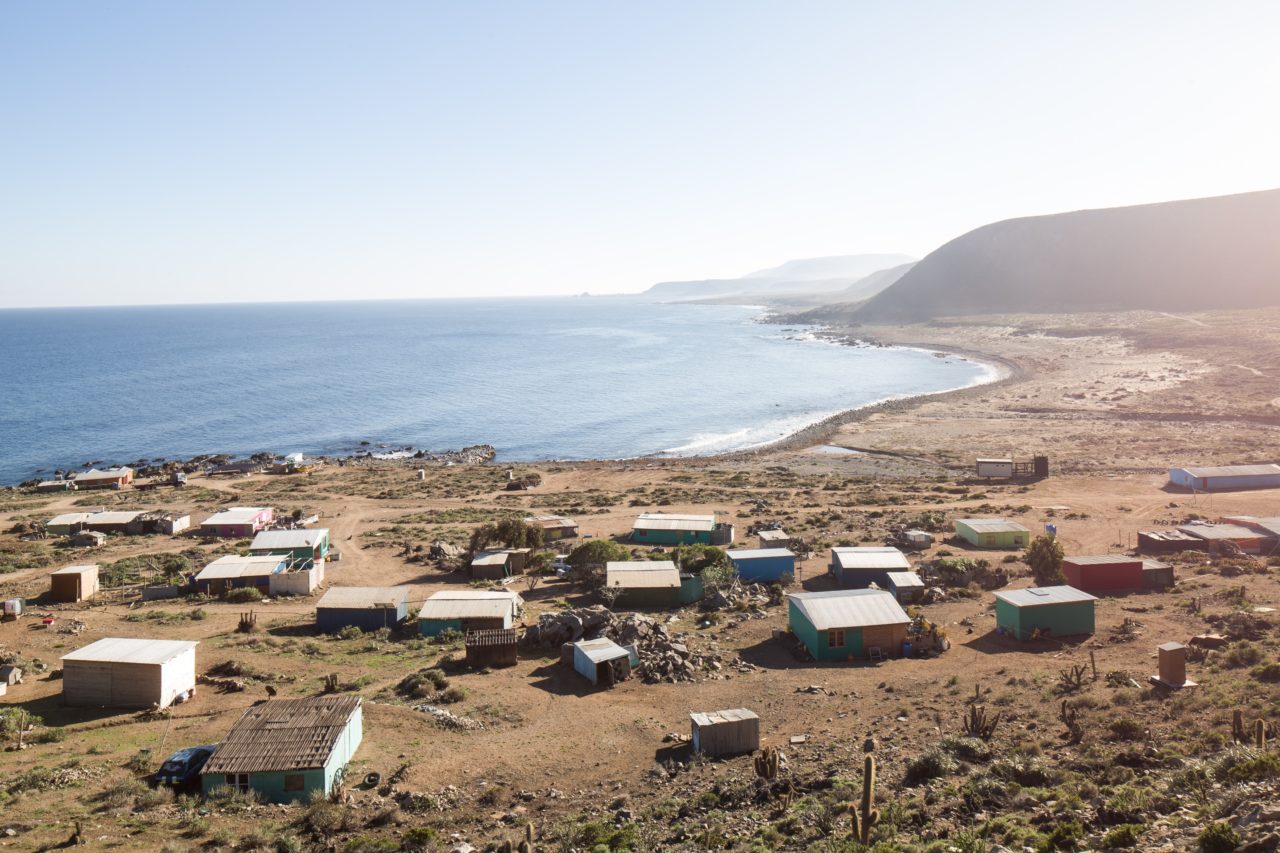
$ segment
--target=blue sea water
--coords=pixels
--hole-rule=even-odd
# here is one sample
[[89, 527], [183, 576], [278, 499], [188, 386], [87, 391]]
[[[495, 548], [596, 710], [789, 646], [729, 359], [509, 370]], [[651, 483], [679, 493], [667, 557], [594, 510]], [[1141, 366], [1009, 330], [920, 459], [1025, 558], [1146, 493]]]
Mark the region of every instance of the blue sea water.
[[965, 386], [990, 378], [986, 365], [916, 350], [842, 346], [817, 339], [804, 330], [755, 322], [759, 310], [741, 306], [679, 305], [616, 297], [0, 310], [0, 483], [10, 483], [99, 460], [114, 464], [215, 452], [348, 453], [366, 449], [359, 442], [440, 450], [489, 442], [504, 460], [574, 459], [707, 454], [766, 444], [842, 410], [891, 398]]

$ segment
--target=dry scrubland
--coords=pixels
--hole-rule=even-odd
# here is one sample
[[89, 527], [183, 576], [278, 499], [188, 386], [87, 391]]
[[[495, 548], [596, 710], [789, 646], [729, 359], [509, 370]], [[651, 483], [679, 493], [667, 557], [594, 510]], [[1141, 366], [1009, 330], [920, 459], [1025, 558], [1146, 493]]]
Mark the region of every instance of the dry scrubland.
[[[668, 629], [696, 652], [718, 655], [722, 664], [687, 684], [628, 684], [597, 693], [549, 654], [525, 650], [517, 667], [473, 674], [453, 665], [461, 650], [404, 632], [336, 637], [313, 632], [314, 597], [257, 604], [259, 631], [236, 634], [240, 605], [209, 601], [34, 606], [58, 619], [48, 630], [33, 617], [0, 625], [0, 643], [29, 673], [2, 701], [42, 718], [26, 750], [0, 752], [0, 845], [34, 850], [66, 842], [79, 821], [88, 845], [107, 849], [446, 850], [463, 839], [478, 848], [519, 840], [532, 825], [536, 849], [855, 850], [847, 808], [861, 796], [864, 739], [873, 733], [879, 766], [872, 842], [877, 850], [1097, 849], [1194, 849], [1204, 828], [1230, 818], [1253, 849], [1275, 849], [1280, 829], [1280, 751], [1232, 747], [1231, 715], [1280, 722], [1280, 614], [1254, 610], [1280, 606], [1280, 569], [1257, 559], [1211, 561], [1200, 555], [1181, 563], [1175, 590], [1099, 600], [1096, 636], [1075, 642], [1014, 643], [996, 638], [990, 593], [961, 588], [921, 612], [946, 627], [954, 646], [940, 657], [870, 666], [802, 663], [771, 636], [787, 620], [783, 605], [672, 612]], [[0, 592], [36, 598], [54, 567], [92, 560], [129, 577], [153, 554], [194, 563], [248, 544], [205, 545], [186, 537], [114, 537], [92, 555], [17, 538], [14, 526], [77, 506], [105, 504], [192, 510], [196, 521], [218, 506], [260, 502], [320, 514], [343, 558], [329, 567], [330, 585], [411, 584], [415, 601], [466, 578], [456, 567], [427, 560], [422, 547], [436, 538], [463, 544], [475, 524], [504, 514], [563, 512], [596, 537], [622, 534], [639, 510], [714, 510], [738, 524], [740, 545], [753, 521], [778, 521], [817, 546], [881, 542], [892, 529], [922, 517], [1006, 514], [1034, 529], [1056, 520], [1067, 554], [1118, 551], [1140, 528], [1197, 515], [1280, 514], [1280, 490], [1193, 498], [1162, 490], [1166, 465], [1276, 458], [1280, 337], [1278, 315], [1143, 316], [997, 319], [987, 326], [943, 324], [856, 332], [999, 355], [1016, 371], [1002, 384], [850, 418], [783, 448], [734, 458], [664, 463], [520, 466], [544, 479], [530, 492], [508, 493], [502, 467], [437, 468], [421, 483], [410, 468], [388, 463], [329, 466], [312, 476], [195, 479], [187, 489], [84, 495], [0, 494]], [[283, 697], [316, 695], [329, 672], [365, 700], [365, 738], [347, 779], [382, 773], [382, 787], [352, 789], [349, 803], [289, 807], [176, 799], [138, 781], [175, 747], [215, 742], [269, 684]], [[61, 706], [58, 657], [104, 635], [197, 639], [199, 672], [234, 662], [248, 689], [225, 695], [203, 686], [194, 700], [158, 717]], [[761, 792], [751, 757], [697, 761], [663, 735], [688, 732], [688, 712], [740, 706], [760, 713], [764, 743], [781, 747], [795, 792], [788, 801]], [[1228, 647], [1188, 666], [1197, 688], [1168, 695], [1147, 685], [1157, 644], [1210, 630], [1231, 635]], [[966, 470], [972, 455], [1048, 452], [1056, 475], [1028, 486], [970, 482]], [[427, 667], [442, 670], [449, 710], [482, 726], [470, 732], [441, 728], [396, 689], [405, 676]], [[565, 582], [552, 580], [526, 591], [526, 618], [591, 599]], [[1028, 568], [1015, 558], [938, 543], [927, 556], [946, 550], [1008, 570], [1013, 586], [1030, 585]], [[965, 736], [963, 718], [974, 703], [1001, 717], [989, 741]], [[820, 587], [828, 552], [819, 549], [801, 568], [796, 586]], [[1099, 675], [1066, 686], [1061, 673], [1088, 663], [1092, 651]], [[863, 449], [863, 454], [832, 454], [807, 447], [823, 441]], [[1064, 701], [1080, 727], [1075, 737], [1060, 718]]]

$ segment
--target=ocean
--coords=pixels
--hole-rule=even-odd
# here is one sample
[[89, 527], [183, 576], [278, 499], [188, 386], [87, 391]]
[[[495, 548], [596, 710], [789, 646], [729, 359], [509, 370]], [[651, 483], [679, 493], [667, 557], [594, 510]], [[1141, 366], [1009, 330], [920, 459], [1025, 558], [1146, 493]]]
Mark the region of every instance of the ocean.
[[990, 378], [987, 365], [912, 349], [844, 346], [819, 339], [812, 330], [759, 323], [760, 309], [741, 306], [664, 304], [638, 297], [545, 298], [0, 310], [0, 483], [12, 483], [93, 462], [120, 463], [218, 452], [245, 455], [259, 451], [340, 454], [405, 448], [448, 450], [479, 443], [493, 444], [500, 460], [520, 461], [710, 454], [764, 445], [843, 410], [894, 398], [972, 385]]

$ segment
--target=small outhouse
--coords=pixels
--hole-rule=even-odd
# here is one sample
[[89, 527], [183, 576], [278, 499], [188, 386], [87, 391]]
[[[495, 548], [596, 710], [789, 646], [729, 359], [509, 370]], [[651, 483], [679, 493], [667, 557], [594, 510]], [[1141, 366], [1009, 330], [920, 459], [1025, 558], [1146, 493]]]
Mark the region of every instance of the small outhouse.
[[591, 640], [583, 640], [572, 644], [574, 669], [591, 683], [599, 687], [610, 687], [629, 678], [631, 671], [630, 659], [632, 654], [627, 649], [606, 638]]
[[1095, 596], [1067, 585], [995, 591], [997, 629], [1021, 640], [1037, 637], [1061, 637], [1093, 634], [1095, 629]]
[[99, 565], [90, 565], [70, 566], [54, 571], [50, 577], [50, 596], [54, 601], [72, 603], [92, 599], [99, 589]]
[[906, 572], [889, 572], [887, 576], [887, 589], [893, 594], [900, 604], [917, 603], [924, 597], [925, 583], [918, 573], [911, 571]]
[[759, 716], [745, 707], [712, 712], [691, 712], [691, 741], [694, 752], [709, 756], [729, 756], [751, 753], [760, 747]]
[[518, 632], [510, 628], [503, 629], [484, 629], [468, 631], [464, 637], [465, 659], [468, 666], [475, 668], [515, 665], [518, 661]]

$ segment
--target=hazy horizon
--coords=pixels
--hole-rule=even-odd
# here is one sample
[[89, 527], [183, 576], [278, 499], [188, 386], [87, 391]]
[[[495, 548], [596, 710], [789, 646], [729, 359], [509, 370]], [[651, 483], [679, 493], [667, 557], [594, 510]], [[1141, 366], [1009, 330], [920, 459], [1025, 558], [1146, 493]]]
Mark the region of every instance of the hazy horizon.
[[138, 3], [9, 6], [0, 9], [0, 99], [10, 120], [0, 144], [0, 307], [334, 301], [636, 293], [659, 281], [732, 278], [798, 258], [898, 252], [920, 257], [975, 226], [1015, 217], [1280, 188], [1280, 119], [1266, 105], [1280, 65], [1269, 39], [1280, 19], [1274, 4], [1088, 3], [1059, 8], [996, 1], [965, 5], [714, 3], [610, 7], [570, 1], [539, 6], [387, 3], [376, 6], [236, 3], [178, 6]]

